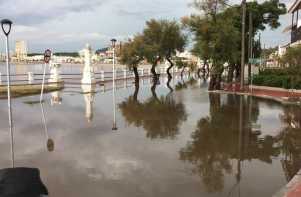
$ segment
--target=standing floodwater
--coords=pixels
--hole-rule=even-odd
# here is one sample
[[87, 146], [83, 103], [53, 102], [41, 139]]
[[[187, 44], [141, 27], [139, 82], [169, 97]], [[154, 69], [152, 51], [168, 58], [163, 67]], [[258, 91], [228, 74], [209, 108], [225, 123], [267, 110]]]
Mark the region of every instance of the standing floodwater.
[[[79, 197], [86, 196], [127, 197], [140, 196], [155, 197], [211, 196], [218, 197], [225, 196], [264, 197], [271, 196], [290, 180], [300, 167], [301, 135], [300, 122], [301, 110], [296, 107], [286, 107], [274, 102], [254, 98], [208, 93], [204, 82], [187, 78], [183, 80], [176, 78], [171, 83], [172, 90], [165, 85], [167, 79], [162, 78], [159, 85], [154, 86], [148, 78], [141, 80], [138, 88], [130, 81], [118, 81], [117, 86], [117, 131], [112, 131], [112, 123], [113, 117], [111, 84], [106, 84], [105, 87], [97, 85], [94, 93], [82, 94], [81, 86], [66, 84], [62, 91], [49, 93], [44, 96], [43, 110], [47, 119], [47, 132], [45, 132], [40, 105], [35, 102], [39, 99], [39, 95], [13, 99], [15, 130], [15, 167], [29, 167], [39, 169], [42, 181], [51, 196], [66, 196]], [[6, 100], [0, 100], [0, 169], [10, 167], [10, 148], [7, 118]], [[47, 142], [49, 138], [53, 140], [50, 153]]]

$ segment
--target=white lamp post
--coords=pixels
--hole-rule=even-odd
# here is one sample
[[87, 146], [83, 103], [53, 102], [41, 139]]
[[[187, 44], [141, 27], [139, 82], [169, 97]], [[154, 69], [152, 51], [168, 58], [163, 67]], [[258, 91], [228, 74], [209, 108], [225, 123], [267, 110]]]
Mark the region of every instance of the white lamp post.
[[5, 33], [6, 39], [6, 58], [7, 76], [7, 87], [8, 105], [8, 109], [9, 123], [9, 127], [11, 138], [11, 147], [12, 163], [12, 167], [14, 167], [14, 149], [13, 130], [12, 114], [11, 103], [11, 98], [10, 79], [10, 67], [9, 50], [9, 46], [8, 37], [10, 33], [11, 29], [12, 23], [13, 22], [8, 19], [5, 19], [1, 20], [1, 25], [4, 35]]
[[116, 130], [118, 129], [116, 123], [116, 97], [115, 93], [116, 89], [115, 84], [115, 50], [116, 42], [117, 40], [115, 39], [113, 39], [111, 40], [113, 52], [113, 125], [112, 130]]

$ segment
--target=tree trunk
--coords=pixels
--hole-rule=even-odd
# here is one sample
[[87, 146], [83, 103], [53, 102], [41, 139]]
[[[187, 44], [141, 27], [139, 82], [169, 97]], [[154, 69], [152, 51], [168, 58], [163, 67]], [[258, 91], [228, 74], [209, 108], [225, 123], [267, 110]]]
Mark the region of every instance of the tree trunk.
[[151, 71], [152, 75], [153, 73], [153, 78], [156, 78], [157, 76], [156, 69], [155, 69], [157, 64], [156, 63], [152, 64]]
[[198, 68], [197, 72], [197, 76], [200, 80], [202, 78], [200, 74], [202, 69], [200, 68]]
[[222, 78], [220, 73], [218, 74], [212, 74], [210, 80], [208, 90], [220, 90], [221, 88], [221, 84]]
[[139, 88], [139, 80], [137, 81], [135, 81], [135, 91], [133, 95], [133, 98], [135, 102], [138, 102], [138, 98]]
[[166, 57], [167, 61], [171, 64], [170, 65], [167, 70], [168, 78], [168, 79], [172, 79], [172, 75], [171, 75], [170, 71], [174, 65], [170, 58], [171, 57]]
[[250, 83], [251, 79], [251, 68], [252, 66], [249, 62], [248, 67], [248, 85]]
[[230, 83], [233, 81], [234, 73], [234, 65], [230, 65], [229, 68], [227, 79], [227, 82]]
[[216, 82], [216, 74], [212, 74], [210, 78], [210, 80], [208, 89], [209, 91], [214, 90], [215, 90]]
[[155, 69], [157, 65], [160, 60], [160, 57], [158, 57], [154, 63], [152, 65], [151, 72], [153, 75], [154, 81], [157, 81], [158, 78], [158, 74], [156, 73], [156, 69]]
[[139, 74], [138, 69], [135, 65], [133, 68], [133, 70], [135, 77], [135, 84], [138, 83], [139, 85]]
[[240, 81], [240, 65], [238, 64], [236, 64], [235, 67], [236, 72], [235, 81], [238, 82]]
[[152, 94], [154, 99], [158, 101], [159, 101], [159, 100], [156, 93], [156, 88], [157, 84], [156, 81], [155, 81], [152, 86], [151, 89]]
[[185, 72], [185, 68], [184, 66], [181, 72], [181, 78], [183, 78], [184, 70]]
[[174, 91], [172, 87], [171, 88], [170, 83], [172, 79], [173, 78], [168, 78], [167, 87], [169, 88], [170, 92], [173, 92]]

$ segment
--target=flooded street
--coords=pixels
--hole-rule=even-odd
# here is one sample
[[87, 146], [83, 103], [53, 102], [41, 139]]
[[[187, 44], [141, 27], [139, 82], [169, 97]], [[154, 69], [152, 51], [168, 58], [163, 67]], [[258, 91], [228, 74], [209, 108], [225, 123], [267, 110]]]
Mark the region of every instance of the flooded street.
[[[116, 115], [117, 131], [112, 131], [113, 119], [113, 106], [111, 84], [106, 84], [105, 87], [97, 85], [94, 93], [83, 94], [82, 86], [67, 84], [62, 91], [45, 94], [43, 108], [38, 102], [39, 95], [13, 99], [14, 141], [14, 157], [15, 167], [29, 167], [39, 169], [42, 181], [52, 197], [65, 196], [80, 197], [84, 196], [129, 197], [138, 196], [153, 197], [164, 197], [168, 196], [179, 197], [195, 197], [199, 196], [218, 197], [224, 196], [261, 197], [271, 196], [287, 183], [300, 168], [301, 139], [300, 128], [301, 111], [296, 107], [283, 106], [272, 101], [248, 97], [208, 93], [206, 84], [201, 80], [186, 79], [178, 78], [171, 82], [172, 94], [166, 84], [166, 79], [162, 77], [160, 85], [153, 86], [149, 78], [141, 79], [139, 87], [135, 87], [132, 81], [117, 81], [116, 104]], [[0, 169], [11, 168], [10, 137], [8, 127], [6, 100], [0, 100]], [[43, 124], [43, 110], [46, 125]], [[54, 144], [48, 143], [51, 138]]]

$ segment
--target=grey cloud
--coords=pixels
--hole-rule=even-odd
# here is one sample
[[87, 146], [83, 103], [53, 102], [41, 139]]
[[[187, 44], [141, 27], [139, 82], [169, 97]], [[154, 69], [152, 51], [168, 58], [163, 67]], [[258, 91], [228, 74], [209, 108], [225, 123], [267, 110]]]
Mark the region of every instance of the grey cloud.
[[30, 25], [43, 23], [53, 19], [59, 19], [69, 13], [82, 12], [89, 11], [93, 10], [101, 5], [107, 1], [105, 0], [88, 0], [90, 1], [82, 0], [75, 0], [71, 1], [67, 0], [58, 0], [44, 1], [42, 2], [38, 0], [22, 0], [6, 1], [0, 0], [0, 12], [3, 17], [12, 19], [15, 23], [25, 25]]
[[144, 19], [158, 14], [167, 13], [171, 11], [172, 10], [152, 10], [136, 11], [130, 11], [127, 9], [123, 9], [121, 8], [117, 10], [117, 14], [121, 16], [126, 16], [139, 17], [139, 19]]

